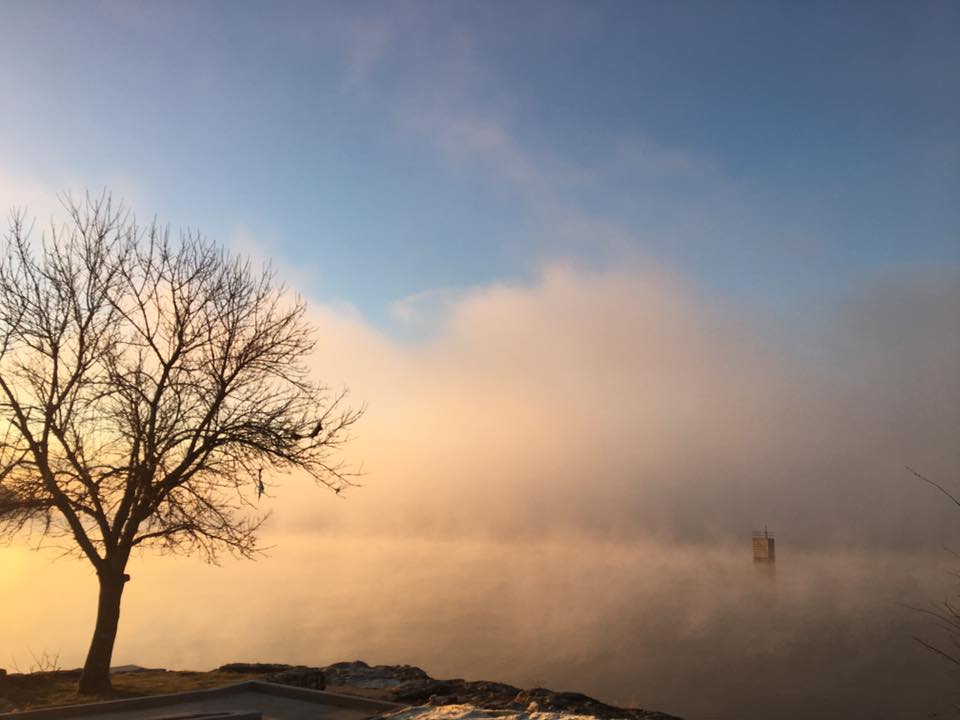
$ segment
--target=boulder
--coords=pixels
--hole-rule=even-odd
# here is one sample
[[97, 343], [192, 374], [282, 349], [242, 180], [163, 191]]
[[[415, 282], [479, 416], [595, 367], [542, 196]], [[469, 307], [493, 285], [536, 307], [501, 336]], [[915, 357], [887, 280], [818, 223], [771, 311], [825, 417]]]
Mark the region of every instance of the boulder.
[[391, 690], [389, 694], [392, 701], [407, 704], [423, 704], [429, 702], [433, 704], [455, 704], [439, 702], [441, 699], [452, 698], [463, 686], [463, 680], [439, 680], [428, 678], [426, 679], [416, 680], [405, 683]]
[[265, 676], [263, 680], [269, 682], [317, 690], [324, 690], [326, 686], [326, 680], [324, 671], [322, 669], [313, 667], [292, 667]]
[[383, 689], [397, 687], [413, 681], [419, 681], [430, 680], [429, 676], [420, 668], [408, 665], [392, 666], [377, 665], [372, 666], [360, 661], [334, 663], [323, 668], [326, 675], [328, 685], [370, 689]]
[[479, 707], [495, 709], [512, 708], [515, 699], [521, 690], [514, 686], [503, 683], [486, 681], [466, 681], [462, 679], [438, 680], [428, 679], [409, 682], [390, 690], [390, 699], [399, 703], [442, 705], [467, 704]]
[[587, 715], [602, 719], [627, 718], [635, 720], [678, 720], [675, 716], [639, 708], [623, 708], [607, 704], [581, 693], [571, 692], [560, 692], [538, 687], [520, 692], [514, 700], [513, 708], [534, 708], [536, 712], [547, 712], [567, 714]]

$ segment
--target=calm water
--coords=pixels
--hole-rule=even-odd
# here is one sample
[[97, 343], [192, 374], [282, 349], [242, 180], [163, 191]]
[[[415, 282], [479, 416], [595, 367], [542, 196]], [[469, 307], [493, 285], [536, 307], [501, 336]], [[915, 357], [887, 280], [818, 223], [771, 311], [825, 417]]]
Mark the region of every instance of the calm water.
[[[953, 591], [949, 558], [851, 552], [793, 553], [781, 546], [775, 568], [753, 565], [749, 544], [726, 548], [666, 547], [650, 544], [443, 542], [283, 538], [267, 560], [212, 567], [190, 560], [148, 557], [132, 567], [115, 662], [203, 670], [227, 661], [250, 660], [314, 664], [360, 658], [374, 663], [416, 663], [435, 676], [500, 680], [519, 685], [578, 690], [618, 704], [635, 704], [692, 718], [923, 718], [949, 707], [960, 678], [912, 641], [912, 635], [934, 636], [930, 624], [898, 603], [928, 606]], [[63, 667], [81, 663], [93, 616], [94, 581], [82, 564], [13, 549], [0, 550], [0, 606], [6, 619], [0, 631], [0, 666], [30, 668], [32, 653], [59, 653]]]

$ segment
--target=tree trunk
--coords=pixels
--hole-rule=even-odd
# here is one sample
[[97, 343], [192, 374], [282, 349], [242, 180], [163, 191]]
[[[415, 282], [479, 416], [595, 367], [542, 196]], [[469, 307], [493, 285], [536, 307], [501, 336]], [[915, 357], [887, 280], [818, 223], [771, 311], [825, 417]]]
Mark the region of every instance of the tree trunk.
[[86, 695], [109, 694], [112, 690], [109, 671], [119, 620], [121, 599], [125, 584], [129, 577], [122, 572], [104, 571], [98, 574], [99, 586], [99, 596], [95, 629], [79, 683], [78, 693]]

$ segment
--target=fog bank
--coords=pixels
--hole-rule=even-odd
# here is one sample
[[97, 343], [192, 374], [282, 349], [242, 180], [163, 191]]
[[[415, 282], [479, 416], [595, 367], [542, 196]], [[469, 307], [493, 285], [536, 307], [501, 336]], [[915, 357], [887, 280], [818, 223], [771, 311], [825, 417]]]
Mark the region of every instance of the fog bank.
[[539, 537], [568, 533], [620, 538], [655, 536], [693, 543], [739, 537], [766, 522], [793, 545], [940, 546], [955, 538], [956, 518], [946, 502], [903, 469], [908, 464], [945, 483], [960, 482], [960, 326], [960, 271], [928, 269], [881, 275], [794, 316], [750, 310], [704, 292], [662, 267], [636, 264], [602, 272], [551, 264], [530, 284], [481, 287], [458, 293], [428, 293], [397, 305], [400, 319], [418, 326], [415, 339], [396, 339], [346, 310], [312, 305], [320, 339], [316, 370], [331, 383], [344, 382], [369, 408], [348, 455], [365, 468], [364, 484], [342, 503], [292, 482], [276, 488], [274, 527], [283, 531], [333, 530], [448, 536]]

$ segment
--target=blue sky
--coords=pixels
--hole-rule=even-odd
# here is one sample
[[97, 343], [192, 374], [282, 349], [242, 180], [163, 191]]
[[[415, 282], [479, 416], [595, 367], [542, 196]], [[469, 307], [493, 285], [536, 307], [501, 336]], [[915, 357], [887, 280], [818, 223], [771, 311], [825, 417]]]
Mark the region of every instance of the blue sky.
[[351, 304], [378, 326], [392, 325], [391, 304], [406, 297], [529, 278], [543, 263], [562, 259], [592, 267], [649, 261], [665, 263], [709, 292], [792, 314], [879, 273], [960, 263], [960, 83], [960, 5], [951, 2], [869, 3], [494, 3], [8, 2], [0, 6], [0, 182], [14, 202], [45, 192], [110, 187], [143, 214], [198, 228], [220, 242], [273, 257], [311, 298]]

